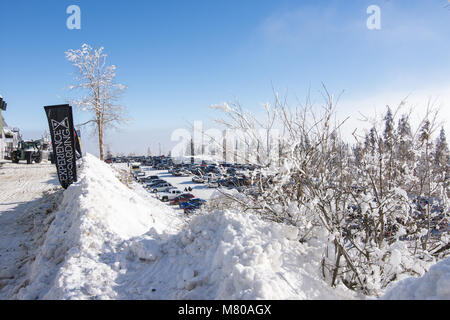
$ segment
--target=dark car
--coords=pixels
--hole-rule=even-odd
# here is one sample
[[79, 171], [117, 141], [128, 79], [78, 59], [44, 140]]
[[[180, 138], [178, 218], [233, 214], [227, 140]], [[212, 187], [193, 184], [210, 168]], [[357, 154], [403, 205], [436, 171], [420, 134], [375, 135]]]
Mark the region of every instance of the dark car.
[[157, 176], [146, 176], [144, 177], [139, 177], [138, 180], [140, 182], [148, 182], [152, 180], [157, 180], [160, 178]]
[[[186, 203], [183, 209], [185, 214], [196, 212], [195, 211], [203, 206], [206, 201], [201, 199], [194, 199]], [[197, 201], [194, 200], [199, 200]]]
[[230, 184], [230, 180], [228, 179], [220, 179], [217, 181], [219, 186], [226, 187], [228, 187]]
[[181, 203], [190, 201], [191, 199], [195, 198], [195, 196], [191, 194], [187, 193], [178, 196], [171, 201], [170, 200], [170, 205], [176, 205]]
[[202, 199], [198, 198], [194, 198], [196, 199], [192, 199], [186, 202], [179, 203], [179, 207], [182, 209], [184, 209], [190, 207], [200, 206], [207, 202], [206, 201]]
[[145, 184], [146, 189], [147, 188], [152, 188], [164, 183], [166, 183], [166, 181], [164, 180], [159, 180], [152, 182], [153, 183]]

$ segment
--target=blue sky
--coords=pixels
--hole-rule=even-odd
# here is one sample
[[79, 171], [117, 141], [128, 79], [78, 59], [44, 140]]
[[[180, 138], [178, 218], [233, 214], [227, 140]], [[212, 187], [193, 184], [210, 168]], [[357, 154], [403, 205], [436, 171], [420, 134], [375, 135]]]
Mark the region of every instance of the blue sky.
[[[291, 100], [304, 98], [309, 90], [319, 103], [322, 82], [335, 94], [345, 90], [339, 111], [342, 116], [355, 115], [355, 111], [371, 113], [376, 109], [382, 111], [386, 104], [396, 104], [407, 95], [411, 95], [411, 105], [421, 109], [429, 96], [439, 98], [445, 113], [450, 107], [450, 8], [444, 8], [447, 0], [357, 0], [313, 1], [235, 0], [134, 0], [128, 1], [78, 0], [0, 0], [0, 40], [0, 92], [8, 102], [8, 110], [3, 114], [11, 126], [20, 127], [26, 138], [38, 138], [47, 127], [43, 106], [64, 103], [71, 94], [66, 88], [72, 83], [73, 69], [63, 53], [69, 49], [77, 49], [85, 42], [94, 47], [104, 46], [112, 64], [118, 66], [117, 81], [129, 86], [121, 101], [128, 107], [130, 125], [108, 134], [106, 141], [115, 152], [145, 152], [149, 145], [155, 152], [160, 141], [164, 150], [170, 149], [170, 132], [195, 120], [203, 120], [206, 128], [214, 126], [211, 120], [216, 116], [206, 107], [226, 101], [239, 100], [245, 108], [257, 112], [261, 103], [272, 100], [272, 85], [282, 93], [287, 93]], [[81, 30], [67, 30], [66, 25], [66, 8], [73, 3], [81, 7]], [[367, 30], [367, 7], [374, 4], [381, 8], [381, 30]], [[83, 132], [84, 149], [95, 154], [95, 138]], [[82, 122], [87, 116], [76, 110], [74, 122]]]

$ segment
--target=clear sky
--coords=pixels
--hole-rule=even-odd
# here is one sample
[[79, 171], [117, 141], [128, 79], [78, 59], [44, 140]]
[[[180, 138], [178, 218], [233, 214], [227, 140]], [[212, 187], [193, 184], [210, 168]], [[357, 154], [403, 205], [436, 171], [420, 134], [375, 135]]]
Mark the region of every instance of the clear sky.
[[[344, 90], [339, 111], [342, 116], [351, 115], [356, 122], [356, 112], [374, 113], [375, 108], [381, 112], [387, 104], [395, 105], [408, 95], [411, 106], [423, 109], [429, 97], [437, 98], [443, 109], [443, 119], [450, 114], [450, 9], [445, 7], [448, 0], [332, 0], [328, 1], [260, 0], [132, 0], [128, 1], [80, 0], [0, 0], [0, 92], [9, 104], [4, 116], [9, 125], [19, 127], [26, 138], [38, 138], [47, 127], [43, 106], [64, 103], [71, 94], [66, 88], [72, 83], [74, 69], [64, 56], [66, 50], [80, 48], [84, 42], [94, 47], [104, 46], [111, 63], [117, 66], [117, 81], [129, 87], [121, 100], [128, 108], [130, 124], [119, 132], [109, 132], [106, 141], [114, 152], [146, 152], [148, 146], [155, 152], [160, 141], [164, 151], [169, 150], [171, 132], [195, 120], [203, 120], [206, 127], [213, 127], [210, 105], [238, 99], [246, 109], [258, 111], [261, 103], [272, 100], [272, 85], [283, 94], [287, 92], [292, 100], [305, 98], [309, 88], [319, 103], [322, 82], [336, 95]], [[73, 3], [81, 7], [81, 30], [68, 30], [66, 8]], [[381, 8], [381, 30], [369, 30], [365, 24], [369, 16], [366, 11], [371, 4]], [[82, 132], [85, 150], [96, 153], [94, 137]], [[82, 122], [86, 115], [76, 110], [74, 122]]]

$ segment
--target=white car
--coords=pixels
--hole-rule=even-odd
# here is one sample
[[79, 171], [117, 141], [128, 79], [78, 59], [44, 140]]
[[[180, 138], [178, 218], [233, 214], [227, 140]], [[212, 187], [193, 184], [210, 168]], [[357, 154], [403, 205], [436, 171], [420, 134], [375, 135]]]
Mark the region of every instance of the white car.
[[219, 179], [220, 176], [214, 173], [211, 172], [209, 173], [205, 176], [208, 180], [215, 180]]
[[140, 163], [132, 163], [130, 167], [130, 172], [134, 173], [135, 172], [139, 172], [141, 171], [140, 167]]
[[205, 181], [205, 179], [199, 176], [194, 176], [192, 179], [193, 182], [196, 183], [204, 183]]
[[192, 174], [189, 170], [185, 170], [180, 173], [182, 173], [182, 177], [188, 177]]
[[219, 184], [217, 180], [209, 180], [208, 184], [208, 188], [218, 188], [219, 186]]
[[156, 193], [164, 190], [168, 188], [168, 187], [172, 187], [173, 186], [169, 183], [162, 183], [155, 187], [152, 187], [151, 191], [154, 193]]
[[171, 189], [166, 192], [159, 193], [157, 196], [158, 199], [164, 202], [166, 202], [172, 200], [183, 193], [182, 191], [174, 188], [175, 189]]
[[137, 179], [145, 177], [145, 172], [137, 171], [133, 173], [133, 174], [136, 180]]

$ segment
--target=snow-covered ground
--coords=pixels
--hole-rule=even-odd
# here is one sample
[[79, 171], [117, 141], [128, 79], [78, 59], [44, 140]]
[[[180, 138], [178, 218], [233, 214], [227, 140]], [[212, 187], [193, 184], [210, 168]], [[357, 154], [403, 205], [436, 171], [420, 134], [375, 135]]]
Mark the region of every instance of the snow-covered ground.
[[50, 211], [57, 207], [58, 198], [63, 195], [57, 179], [55, 166], [47, 163], [28, 165], [23, 163], [15, 164], [4, 162], [0, 167], [0, 299], [11, 298], [10, 294], [16, 291], [21, 285], [25, 285], [25, 276], [28, 272], [27, 265], [34, 255], [35, 249], [36, 237], [45, 230], [45, 223], [42, 222]]
[[[0, 171], [0, 180], [8, 176], [8, 182], [0, 184], [2, 189], [15, 188], [5, 196], [1, 190], [0, 224], [2, 239], [0, 260], [2, 264], [0, 299], [355, 299], [364, 298], [342, 287], [332, 288], [323, 281], [319, 271], [323, 248], [321, 242], [305, 244], [298, 242], [297, 230], [288, 226], [262, 221], [258, 216], [229, 211], [219, 211], [190, 217], [158, 200], [136, 183], [127, 186], [119, 180], [120, 172], [88, 154], [82, 161], [78, 181], [64, 192], [58, 187], [54, 169], [50, 166], [35, 167], [36, 172], [25, 172], [33, 167], [8, 165]], [[13, 170], [21, 171], [17, 176], [34, 177], [28, 184], [15, 182]], [[448, 290], [438, 289], [448, 299]], [[20, 244], [27, 244], [27, 252], [21, 249]], [[183, 186], [183, 178], [173, 178]], [[430, 276], [432, 281], [443, 278]], [[402, 297], [397, 293], [388, 297]], [[29, 195], [22, 191], [32, 189]], [[403, 284], [409, 291], [412, 286]]]
[[392, 286], [382, 298], [388, 300], [450, 300], [450, 258], [438, 263], [430, 268], [430, 269], [422, 278], [408, 278], [393, 284]]

